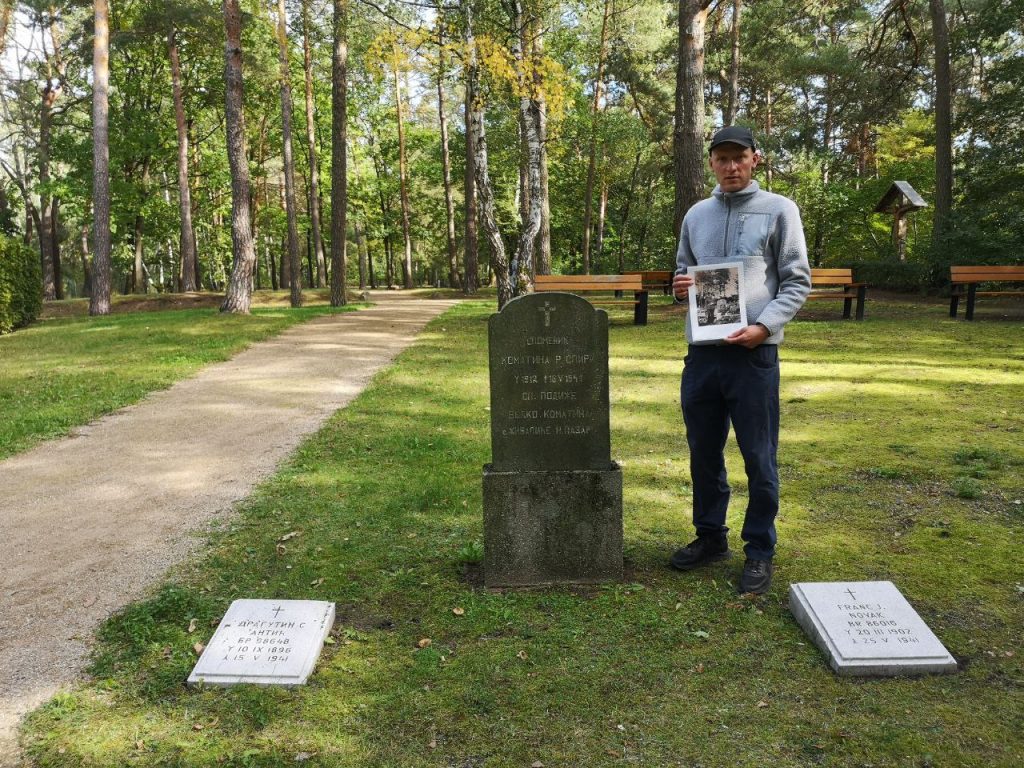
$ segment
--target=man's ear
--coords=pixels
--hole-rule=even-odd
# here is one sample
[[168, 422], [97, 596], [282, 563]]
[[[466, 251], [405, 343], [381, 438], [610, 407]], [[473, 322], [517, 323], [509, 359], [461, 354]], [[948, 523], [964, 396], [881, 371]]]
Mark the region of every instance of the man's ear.
[[759, 150], [755, 150], [753, 156], [753, 168], [755, 168], [763, 162], [764, 158], [763, 153]]

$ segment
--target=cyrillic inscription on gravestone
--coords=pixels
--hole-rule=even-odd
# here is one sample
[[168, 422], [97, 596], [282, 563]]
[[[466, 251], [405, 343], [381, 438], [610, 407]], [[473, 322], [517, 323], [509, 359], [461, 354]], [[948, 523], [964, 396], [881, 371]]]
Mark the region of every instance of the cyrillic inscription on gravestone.
[[609, 423], [608, 364], [608, 314], [594, 309], [585, 299], [569, 294], [554, 293], [541, 296], [531, 294], [511, 301], [489, 320], [489, 349], [491, 394], [492, 470], [497, 471], [608, 469], [611, 465]]
[[226, 686], [242, 683], [264, 685], [300, 685], [306, 682], [318, 659], [325, 640], [333, 625], [335, 613], [334, 603], [321, 601], [240, 599], [233, 601], [188, 679], [189, 685], [200, 684]]
[[827, 656], [832, 669], [842, 675], [886, 675], [890, 676], [950, 672], [957, 670], [956, 661], [891, 581], [872, 582], [793, 583], [790, 588], [790, 609], [804, 630]]

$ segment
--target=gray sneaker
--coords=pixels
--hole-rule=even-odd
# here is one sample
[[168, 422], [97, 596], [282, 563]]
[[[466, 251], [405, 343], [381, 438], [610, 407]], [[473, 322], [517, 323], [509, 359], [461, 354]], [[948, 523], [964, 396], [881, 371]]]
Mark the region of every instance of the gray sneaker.
[[739, 593], [763, 594], [770, 588], [774, 567], [771, 560], [748, 558], [745, 563], [740, 583]]

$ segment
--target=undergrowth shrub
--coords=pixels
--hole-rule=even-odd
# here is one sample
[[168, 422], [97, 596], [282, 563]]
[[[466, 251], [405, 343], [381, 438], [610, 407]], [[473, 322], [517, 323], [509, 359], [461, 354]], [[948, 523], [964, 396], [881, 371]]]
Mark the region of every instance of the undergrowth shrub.
[[42, 299], [40, 265], [34, 251], [15, 238], [0, 235], [0, 334], [8, 333], [15, 329], [29, 324], [37, 317], [42, 307]]

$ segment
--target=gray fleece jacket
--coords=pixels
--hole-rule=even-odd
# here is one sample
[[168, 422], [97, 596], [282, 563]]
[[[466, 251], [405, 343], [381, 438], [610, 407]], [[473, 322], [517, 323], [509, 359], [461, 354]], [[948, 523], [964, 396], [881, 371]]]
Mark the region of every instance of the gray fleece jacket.
[[[685, 274], [688, 267], [731, 261], [743, 261], [747, 322], [763, 324], [771, 332], [765, 344], [779, 344], [783, 338], [785, 324], [792, 319], [803, 304], [811, 288], [810, 268], [799, 210], [793, 201], [783, 196], [761, 190], [757, 181], [752, 181], [744, 190], [726, 194], [716, 185], [711, 197], [692, 206], [684, 217], [677, 252], [677, 274]], [[691, 317], [687, 316], [686, 339], [692, 343]], [[696, 342], [700, 344], [713, 344], [721, 342]]]

